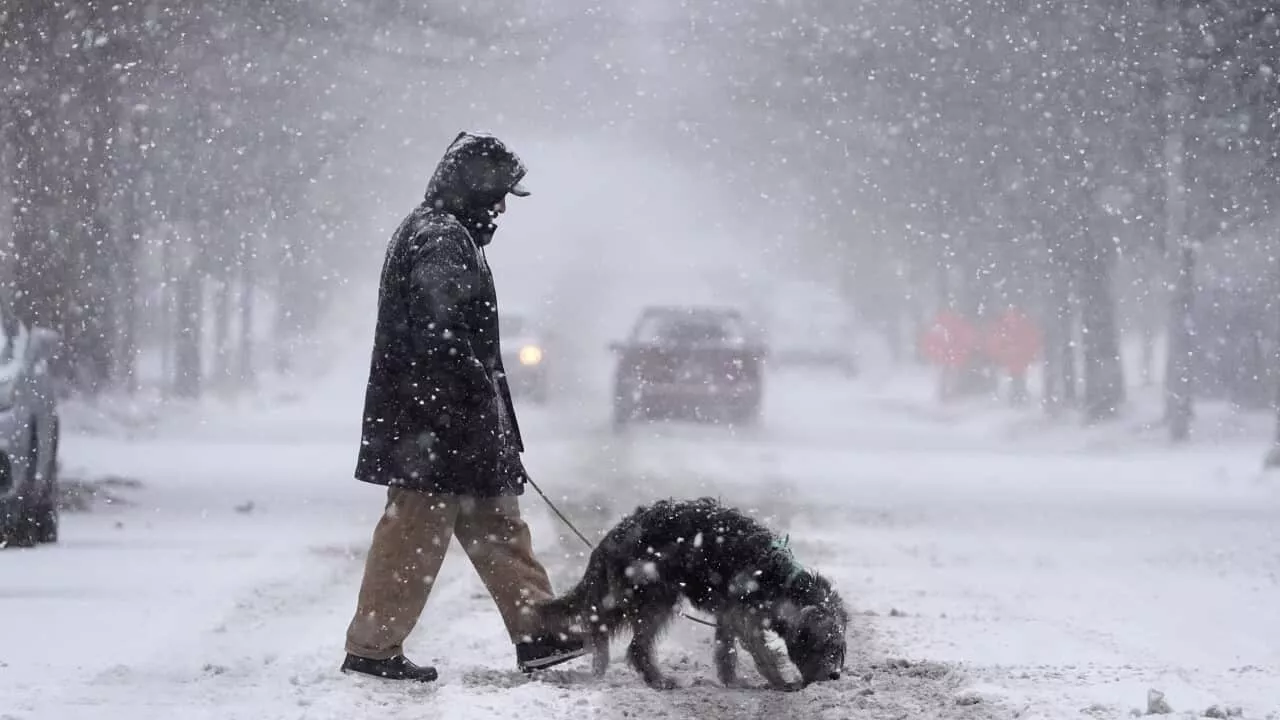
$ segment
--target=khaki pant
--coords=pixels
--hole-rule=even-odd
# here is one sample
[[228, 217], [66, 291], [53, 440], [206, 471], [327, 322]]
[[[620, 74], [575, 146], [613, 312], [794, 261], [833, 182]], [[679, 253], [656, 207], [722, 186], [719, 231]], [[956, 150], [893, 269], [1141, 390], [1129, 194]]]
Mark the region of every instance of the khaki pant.
[[478, 498], [452, 495], [435, 495], [392, 487], [389, 491], [385, 512], [375, 528], [359, 594], [357, 611], [347, 631], [346, 652], [370, 659], [383, 659], [402, 654], [404, 642], [418, 621], [448, 549], [451, 537], [456, 535], [495, 602], [513, 642], [518, 642], [537, 632], [529, 605], [552, 597], [549, 575], [533, 555], [529, 529], [521, 517], [517, 497]]

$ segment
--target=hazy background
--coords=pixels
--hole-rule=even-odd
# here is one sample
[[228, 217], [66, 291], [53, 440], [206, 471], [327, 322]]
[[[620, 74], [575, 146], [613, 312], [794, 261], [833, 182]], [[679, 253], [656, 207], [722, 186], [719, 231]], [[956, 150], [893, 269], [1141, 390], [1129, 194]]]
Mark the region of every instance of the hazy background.
[[[0, 717], [83, 718], [607, 718], [686, 719], [861, 717], [1112, 719], [1162, 712], [1274, 720], [1280, 662], [1280, 493], [1257, 461], [1271, 442], [1279, 375], [1280, 23], [1275, 2], [869, 0], [0, 0], [0, 310], [63, 332], [59, 486], [66, 501], [58, 544], [0, 550]], [[852, 610], [849, 670], [840, 681], [781, 695], [715, 683], [710, 628], [681, 620], [661, 642], [662, 660], [687, 686], [655, 694], [620, 662], [598, 683], [581, 667], [529, 680], [515, 672], [509, 637], [463, 551], [451, 550], [407, 656], [442, 670], [430, 689], [347, 682], [336, 670], [384, 492], [352, 479], [383, 251], [396, 225], [419, 202], [438, 157], [461, 129], [496, 132], [526, 160], [531, 198], [512, 198], [490, 249], [502, 310], [537, 314], [567, 342], [546, 405], [517, 397], [527, 470], [587, 538], [656, 497], [714, 496], [759, 518], [837, 586]], [[622, 337], [644, 303], [735, 304], [797, 343], [854, 344], [864, 353], [859, 374], [766, 361], [760, 424], [611, 423], [609, 340]], [[581, 578], [585, 547], [532, 492], [520, 504], [557, 590]], [[1009, 310], [1026, 314], [1040, 350], [1020, 375], [983, 352], [939, 368], [963, 327], [998, 346]], [[814, 322], [824, 293], [856, 321], [851, 332]]]
[[[503, 307], [533, 309], [587, 349], [619, 335], [643, 302], [714, 301], [777, 314], [779, 279], [792, 276], [841, 293], [872, 341], [900, 364], [918, 362], [917, 339], [946, 308], [982, 325], [1011, 305], [1034, 316], [1045, 341], [1035, 390], [1051, 413], [1079, 409], [1089, 421], [1113, 417], [1127, 402], [1124, 353], [1138, 353], [1144, 383], [1164, 378], [1171, 433], [1186, 438], [1192, 397], [1206, 393], [1265, 409], [1274, 395], [1277, 172], [1280, 22], [1267, 4], [1149, 0], [1115, 3], [955, 3], [938, 0], [683, 2], [338, 2], [68, 1], [7, 3], [3, 10], [5, 220], [0, 228], [16, 308], [33, 321], [62, 329], [69, 343], [60, 372], [80, 391], [155, 389], [179, 397], [252, 388], [265, 374], [291, 372], [312, 357], [366, 348], [382, 248], [400, 218], [418, 201], [438, 155], [460, 129], [496, 132], [525, 157], [533, 198], [513, 201], [492, 249]], [[1220, 361], [1223, 353], [1251, 353], [1248, 376], [1225, 382]], [[987, 393], [990, 379], [959, 386]]]

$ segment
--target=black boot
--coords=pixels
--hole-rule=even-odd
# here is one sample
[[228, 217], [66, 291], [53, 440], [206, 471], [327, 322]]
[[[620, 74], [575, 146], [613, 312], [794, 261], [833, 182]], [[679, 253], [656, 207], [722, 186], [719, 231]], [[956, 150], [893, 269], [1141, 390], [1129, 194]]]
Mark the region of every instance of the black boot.
[[343, 672], [355, 672], [393, 680], [410, 680], [420, 682], [431, 682], [436, 680], [438, 676], [436, 668], [428, 666], [419, 666], [410, 661], [402, 655], [380, 660], [365, 658], [348, 653], [341, 667]]
[[550, 636], [538, 636], [527, 642], [516, 643], [517, 663], [519, 670], [526, 673], [549, 668], [589, 653], [581, 641], [573, 639], [562, 639]]

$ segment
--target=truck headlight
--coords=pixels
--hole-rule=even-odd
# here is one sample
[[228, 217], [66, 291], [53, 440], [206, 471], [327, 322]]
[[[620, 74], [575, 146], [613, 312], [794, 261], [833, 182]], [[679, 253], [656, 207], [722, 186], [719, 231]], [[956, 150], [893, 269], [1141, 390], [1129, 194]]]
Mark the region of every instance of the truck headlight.
[[521, 364], [527, 366], [540, 364], [543, 354], [541, 348], [535, 345], [526, 345], [521, 347], [518, 354], [518, 358]]

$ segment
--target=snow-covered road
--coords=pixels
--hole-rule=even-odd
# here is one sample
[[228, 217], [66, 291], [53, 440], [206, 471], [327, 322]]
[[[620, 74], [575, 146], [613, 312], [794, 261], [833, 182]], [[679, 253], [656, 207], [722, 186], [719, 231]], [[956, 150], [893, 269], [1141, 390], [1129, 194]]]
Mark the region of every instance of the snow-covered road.
[[[346, 377], [280, 408], [184, 419], [141, 441], [78, 434], [65, 442], [68, 470], [137, 478], [143, 487], [117, 491], [133, 503], [65, 517], [62, 545], [0, 553], [0, 719], [280, 718], [702, 718], [1001, 717], [1120, 717], [1145, 704], [1147, 688], [1163, 689], [1177, 712], [1238, 705], [1250, 719], [1280, 712], [1280, 484], [1258, 475], [1256, 446], [1168, 451], [1151, 447], [1091, 455], [1027, 438], [1013, 445], [887, 401], [861, 384], [781, 377], [772, 386], [764, 425], [746, 432], [668, 424], [639, 428], [619, 439], [605, 430], [605, 410], [521, 409], [531, 471], [589, 533], [603, 529], [639, 502], [659, 496], [711, 494], [759, 513], [790, 538], [799, 558], [831, 575], [857, 613], [855, 672], [797, 694], [723, 690], [712, 679], [708, 628], [681, 622], [660, 649], [689, 687], [668, 694], [647, 690], [627, 667], [616, 664], [603, 684], [590, 681], [585, 660], [530, 682], [518, 673], [496, 612], [461, 553], [452, 552], [409, 650], [412, 657], [441, 666], [442, 681], [422, 688], [346, 677], [336, 671], [368, 536], [381, 509], [382, 493], [351, 480], [360, 378]], [[525, 503], [538, 542], [561, 588], [582, 568], [582, 551], [530, 493]], [[964, 692], [978, 692], [983, 702], [956, 703]]]

